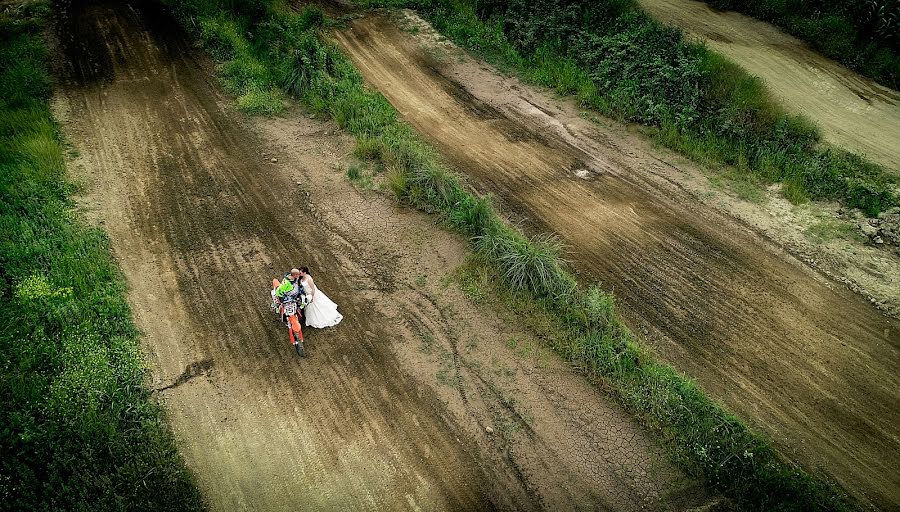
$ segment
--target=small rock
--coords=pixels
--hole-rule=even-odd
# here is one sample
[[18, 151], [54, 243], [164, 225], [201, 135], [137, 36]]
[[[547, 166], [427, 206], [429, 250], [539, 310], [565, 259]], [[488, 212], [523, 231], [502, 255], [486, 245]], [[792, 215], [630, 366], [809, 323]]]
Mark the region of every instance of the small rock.
[[277, 158], [271, 158], [271, 163], [277, 163]]
[[494, 431], [492, 427], [488, 426], [485, 427], [485, 432], [488, 434], [493, 434]]
[[877, 236], [879, 231], [878, 227], [873, 226], [867, 222], [863, 222], [859, 224], [859, 226], [862, 232], [868, 237], [872, 238]]
[[884, 242], [884, 241], [881, 236], [876, 236], [872, 239], [875, 244], [883, 244]]

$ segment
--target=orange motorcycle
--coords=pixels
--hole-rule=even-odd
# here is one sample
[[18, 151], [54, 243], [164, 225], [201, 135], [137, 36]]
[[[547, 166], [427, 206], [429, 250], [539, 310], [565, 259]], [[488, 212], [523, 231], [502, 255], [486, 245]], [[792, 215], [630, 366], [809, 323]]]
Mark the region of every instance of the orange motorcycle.
[[308, 299], [306, 295], [301, 293], [296, 299], [291, 298], [279, 299], [275, 292], [280, 284], [279, 279], [273, 279], [272, 284], [272, 309], [280, 314], [281, 320], [288, 327], [289, 339], [295, 350], [299, 356], [305, 357], [303, 336], [301, 326], [301, 310], [308, 304]]

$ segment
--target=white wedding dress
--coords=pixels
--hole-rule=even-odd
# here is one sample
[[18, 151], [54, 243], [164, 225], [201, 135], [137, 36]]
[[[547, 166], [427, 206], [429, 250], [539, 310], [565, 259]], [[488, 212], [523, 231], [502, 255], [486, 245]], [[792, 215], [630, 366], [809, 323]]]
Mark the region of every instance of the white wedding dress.
[[319, 289], [314, 284], [310, 284], [308, 280], [304, 279], [301, 282], [305, 294], [314, 298], [303, 310], [306, 325], [315, 328], [322, 328], [334, 326], [341, 322], [343, 317], [337, 310], [337, 305], [332, 301]]

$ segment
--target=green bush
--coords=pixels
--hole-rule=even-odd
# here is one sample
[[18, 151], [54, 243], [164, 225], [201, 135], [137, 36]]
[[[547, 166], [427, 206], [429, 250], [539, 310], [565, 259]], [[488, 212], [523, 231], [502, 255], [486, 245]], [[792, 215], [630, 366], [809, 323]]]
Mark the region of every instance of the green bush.
[[11, 510], [202, 510], [200, 497], [144, 382], [145, 372], [121, 277], [115, 268], [104, 233], [80, 224], [69, 197], [75, 188], [66, 181], [63, 148], [49, 110], [51, 83], [47, 70], [47, 56], [40, 36], [49, 15], [47, 4], [32, 1], [23, 9], [0, 12], [0, 426], [0, 508]]

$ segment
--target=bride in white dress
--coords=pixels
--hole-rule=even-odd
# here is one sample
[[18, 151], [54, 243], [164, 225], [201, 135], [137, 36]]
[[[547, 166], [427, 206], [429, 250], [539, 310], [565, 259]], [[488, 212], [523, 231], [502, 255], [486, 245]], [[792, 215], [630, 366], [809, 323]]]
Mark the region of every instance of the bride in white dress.
[[304, 308], [303, 313], [306, 325], [311, 327], [320, 328], [335, 326], [344, 318], [337, 310], [337, 305], [332, 301], [320, 290], [316, 286], [312, 277], [309, 273], [308, 267], [302, 267], [300, 271], [301, 283], [304, 293], [311, 297], [310, 303]]

